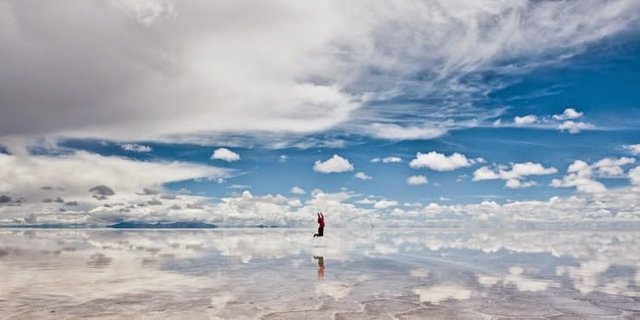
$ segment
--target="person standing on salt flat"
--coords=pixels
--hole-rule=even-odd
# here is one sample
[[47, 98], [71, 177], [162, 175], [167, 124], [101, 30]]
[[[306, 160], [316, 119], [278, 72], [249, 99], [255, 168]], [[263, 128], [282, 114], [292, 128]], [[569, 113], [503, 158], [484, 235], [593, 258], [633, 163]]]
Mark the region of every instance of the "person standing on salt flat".
[[323, 232], [325, 224], [324, 217], [324, 216], [322, 212], [318, 212], [317, 215], [317, 222], [319, 225], [318, 229], [318, 233], [314, 234], [313, 237], [323, 237]]

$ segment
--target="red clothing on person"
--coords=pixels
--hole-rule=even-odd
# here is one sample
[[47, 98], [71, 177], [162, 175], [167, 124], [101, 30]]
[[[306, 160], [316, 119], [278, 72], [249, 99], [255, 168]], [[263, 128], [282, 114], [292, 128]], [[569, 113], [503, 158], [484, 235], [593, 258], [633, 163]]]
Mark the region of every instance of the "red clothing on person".
[[325, 226], [324, 219], [319, 217], [318, 218], [318, 223], [322, 229]]

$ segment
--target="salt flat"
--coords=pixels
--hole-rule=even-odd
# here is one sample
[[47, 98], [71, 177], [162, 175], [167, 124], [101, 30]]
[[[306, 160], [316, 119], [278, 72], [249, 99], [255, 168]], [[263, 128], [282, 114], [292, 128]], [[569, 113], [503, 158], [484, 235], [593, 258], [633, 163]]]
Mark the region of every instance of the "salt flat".
[[640, 232], [606, 230], [570, 231], [477, 230], [459, 229], [328, 229], [324, 239], [312, 239], [313, 230], [297, 229], [133, 230], [80, 229], [1, 229], [0, 234], [0, 319], [72, 318], [225, 319], [400, 319], [577, 318], [615, 319], [640, 317]]

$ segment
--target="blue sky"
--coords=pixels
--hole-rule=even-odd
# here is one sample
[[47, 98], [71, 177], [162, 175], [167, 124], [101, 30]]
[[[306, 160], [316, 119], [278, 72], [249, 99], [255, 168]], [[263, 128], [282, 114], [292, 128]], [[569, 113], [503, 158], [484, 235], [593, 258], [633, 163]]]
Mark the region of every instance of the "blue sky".
[[[635, 1], [485, 2], [463, 5], [426, 1], [413, 5], [401, 2], [393, 6], [359, 3], [347, 10], [339, 2], [320, 7], [287, 3], [261, 11], [258, 3], [241, 7], [150, 1], [138, 6], [116, 1], [105, 7], [84, 4], [82, 9], [62, 6], [59, 13], [37, 20], [27, 4], [9, 2], [0, 7], [8, 25], [0, 73], [0, 105], [7, 116], [0, 121], [0, 143], [3, 147], [0, 192], [8, 200], [0, 205], [2, 224], [74, 223], [102, 225], [125, 220], [199, 220], [232, 225], [311, 225], [315, 210], [329, 211], [339, 224], [416, 224], [440, 220], [634, 220], [640, 216], [639, 184], [640, 120], [640, 45]], [[96, 37], [79, 33], [57, 36], [86, 22]], [[214, 17], [227, 15], [243, 19], [212, 21], [200, 19], [199, 10]], [[114, 194], [98, 194], [87, 190], [100, 185], [107, 186]], [[61, 69], [59, 61], [78, 61]], [[295, 21], [313, 21], [299, 29]], [[118, 49], [97, 52], [96, 46]], [[79, 15], [77, 19], [63, 20], [64, 16]], [[593, 5], [604, 7], [595, 13]]]

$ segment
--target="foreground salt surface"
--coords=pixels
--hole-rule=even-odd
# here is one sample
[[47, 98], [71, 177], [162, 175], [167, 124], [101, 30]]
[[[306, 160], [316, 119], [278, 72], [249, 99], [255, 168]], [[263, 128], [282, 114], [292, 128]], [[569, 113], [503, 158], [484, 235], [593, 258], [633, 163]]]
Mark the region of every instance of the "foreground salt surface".
[[439, 318], [453, 319], [522, 318], [584, 318], [615, 319], [640, 317], [640, 232], [616, 231], [510, 231], [473, 230], [395, 229], [327, 230], [325, 239], [312, 240], [312, 230], [284, 229], [169, 230], [49, 230], [1, 229], [0, 237], [0, 319], [61, 318], [102, 318], [257, 319], [410, 319]]

